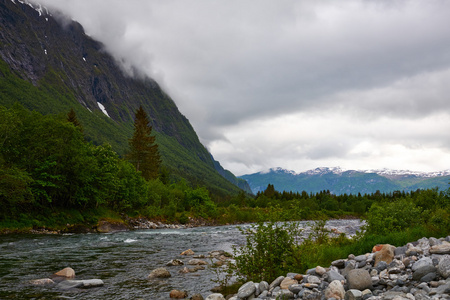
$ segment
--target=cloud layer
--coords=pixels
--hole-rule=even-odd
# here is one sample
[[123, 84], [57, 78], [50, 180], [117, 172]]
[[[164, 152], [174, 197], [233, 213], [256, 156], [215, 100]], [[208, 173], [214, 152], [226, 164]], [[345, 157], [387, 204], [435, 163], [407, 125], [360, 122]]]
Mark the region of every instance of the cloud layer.
[[172, 97], [181, 110], [190, 120], [202, 141], [225, 167], [239, 175], [278, 166], [299, 171], [322, 166], [339, 166], [352, 169], [391, 168], [431, 171], [450, 168], [450, 137], [450, 2], [442, 0], [301, 1], [237, 0], [218, 1], [196, 0], [157, 1], [83, 0], [41, 0], [42, 5], [55, 8], [82, 24], [88, 34], [104, 43], [106, 48], [128, 69], [135, 67], [157, 80]]

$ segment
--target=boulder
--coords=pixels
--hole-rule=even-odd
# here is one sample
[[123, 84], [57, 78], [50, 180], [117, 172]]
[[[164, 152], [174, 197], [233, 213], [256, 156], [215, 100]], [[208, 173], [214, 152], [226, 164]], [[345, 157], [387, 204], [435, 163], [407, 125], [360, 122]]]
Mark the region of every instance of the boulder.
[[184, 265], [183, 261], [177, 259], [173, 259], [169, 261], [166, 265], [167, 266], [177, 266]]
[[203, 296], [200, 294], [195, 294], [189, 299], [192, 300], [204, 300]]
[[315, 269], [316, 274], [320, 276], [321, 276], [326, 273], [326, 269], [320, 266], [317, 266]]
[[279, 286], [284, 279], [286, 277], [282, 276], [280, 276], [274, 280], [269, 286], [269, 290], [275, 287]]
[[52, 279], [48, 278], [42, 278], [44, 279], [40, 279], [32, 280], [31, 279], [30, 284], [35, 285], [48, 285], [55, 284], [55, 283]]
[[65, 290], [75, 288], [90, 288], [99, 287], [104, 285], [104, 282], [100, 279], [91, 279], [87, 280], [67, 280], [60, 282], [57, 286], [57, 288]]
[[308, 282], [306, 283], [316, 284], [317, 284], [317, 285], [321, 283], [321, 282], [320, 278], [316, 276], [311, 275], [309, 276], [308, 276], [306, 280]]
[[374, 266], [376, 267], [379, 262], [382, 261], [387, 262], [385, 263], [390, 264], [394, 258], [395, 254], [395, 247], [391, 245], [387, 244], [383, 244], [379, 251], [375, 252], [375, 259]]
[[301, 284], [293, 284], [288, 287], [288, 288], [292, 293], [297, 294], [303, 289], [303, 285]]
[[356, 289], [361, 291], [372, 287], [372, 279], [368, 271], [364, 269], [355, 269], [348, 272], [347, 279], [349, 289]]
[[280, 288], [283, 289], [288, 289], [290, 285], [294, 284], [298, 284], [298, 281], [294, 279], [287, 277], [280, 283]]
[[277, 299], [283, 300], [294, 299], [294, 294], [290, 291], [285, 289], [281, 289], [278, 293], [276, 300]]
[[259, 288], [260, 292], [266, 291], [269, 290], [269, 284], [265, 281], [261, 281], [259, 284]]
[[334, 298], [339, 300], [344, 299], [345, 293], [344, 287], [343, 287], [342, 283], [338, 280], [333, 280], [326, 289], [325, 291], [325, 295], [326, 299]]
[[171, 275], [169, 271], [167, 269], [163, 268], [158, 268], [154, 270], [148, 275], [148, 279], [159, 278], [167, 278], [171, 277]]
[[237, 294], [238, 298], [245, 299], [248, 297], [249, 297], [255, 293], [256, 289], [255, 285], [251, 280], [240, 287]]
[[347, 300], [361, 300], [362, 298], [362, 292], [358, 290], [354, 289], [349, 289], [345, 294], [344, 299]]
[[109, 233], [123, 231], [128, 231], [129, 229], [126, 224], [116, 221], [118, 222], [109, 221], [105, 220], [101, 220], [97, 225], [97, 232], [102, 233]]
[[189, 255], [194, 255], [194, 251], [190, 249], [186, 250], [179, 254], [182, 255], [187, 255], [191, 256]]
[[65, 268], [59, 271], [54, 274], [56, 276], [68, 278], [74, 278], [75, 276], [75, 272], [72, 268], [68, 267]]
[[330, 270], [325, 274], [324, 279], [326, 280], [330, 283], [335, 280], [340, 280], [338, 281], [345, 280], [345, 277], [338, 272], [334, 270]]
[[445, 256], [441, 258], [439, 263], [437, 267], [439, 274], [445, 279], [449, 278], [450, 276], [450, 256], [446, 255]]
[[432, 254], [450, 254], [450, 243], [446, 241], [443, 241], [442, 244], [435, 245], [431, 247], [430, 248], [429, 252]]
[[[420, 281], [425, 281], [429, 278], [422, 280], [422, 278], [428, 275], [429, 276], [433, 276], [428, 274], [432, 273], [436, 274], [437, 270], [433, 265], [424, 265], [418, 268], [413, 272], [413, 277], [412, 275], [413, 280]], [[435, 278], [431, 279], [432, 280]]]
[[190, 265], [207, 265], [208, 263], [206, 261], [198, 259], [193, 259], [189, 260], [187, 264]]
[[226, 300], [224, 296], [222, 294], [218, 293], [213, 293], [215, 294], [212, 294], [208, 296], [207, 297], [205, 300]]
[[169, 295], [170, 298], [179, 299], [183, 299], [188, 297], [188, 293], [186, 291], [182, 291], [174, 289], [174, 290], [171, 291]]

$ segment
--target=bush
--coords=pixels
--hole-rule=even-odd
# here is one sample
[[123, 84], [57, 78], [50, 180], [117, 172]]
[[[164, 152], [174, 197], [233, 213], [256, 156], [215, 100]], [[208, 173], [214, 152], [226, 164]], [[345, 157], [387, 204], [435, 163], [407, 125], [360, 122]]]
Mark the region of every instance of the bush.
[[269, 281], [288, 272], [294, 272], [293, 268], [294, 264], [294, 249], [296, 246], [296, 242], [295, 238], [298, 234], [297, 223], [277, 223], [271, 222], [269, 223], [260, 223], [252, 226], [246, 230], [240, 229], [242, 233], [246, 235], [246, 245], [242, 246], [238, 251], [235, 247], [234, 252], [236, 263], [234, 271], [239, 278], [247, 281], [250, 280], [257, 282], [264, 280]]

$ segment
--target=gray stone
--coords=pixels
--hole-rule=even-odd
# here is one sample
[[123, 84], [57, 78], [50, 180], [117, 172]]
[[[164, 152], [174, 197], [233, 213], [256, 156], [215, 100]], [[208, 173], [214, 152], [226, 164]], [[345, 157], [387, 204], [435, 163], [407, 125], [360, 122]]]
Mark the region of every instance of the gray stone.
[[397, 256], [401, 256], [406, 255], [406, 253], [407, 247], [405, 246], [401, 246], [403, 247], [397, 247], [394, 251], [394, 255]]
[[283, 300], [294, 299], [294, 295], [291, 291], [284, 289], [282, 289], [278, 292], [277, 299]]
[[432, 265], [425, 265], [415, 270], [412, 277], [413, 279], [414, 280], [419, 281], [423, 277], [430, 273], [436, 273], [437, 269]]
[[348, 273], [352, 270], [357, 268], [357, 262], [353, 260], [349, 261], [348, 260], [344, 269], [343, 269], [341, 273], [344, 277], [347, 276]]
[[349, 287], [349, 289], [356, 289], [361, 291], [365, 289], [373, 287], [372, 286], [372, 280], [370, 275], [368, 271], [363, 269], [356, 269], [349, 271], [349, 272], [347, 276], [347, 280]]
[[440, 275], [445, 279], [450, 277], [450, 256], [446, 255], [445, 256], [441, 258], [439, 263], [437, 267], [437, 269]]
[[406, 298], [406, 294], [402, 292], [392, 291], [388, 291], [384, 293], [382, 297], [383, 299], [384, 300], [392, 300], [397, 297]]
[[238, 298], [244, 299], [248, 297], [249, 297], [255, 293], [256, 289], [254, 282], [250, 281], [240, 287], [237, 294]]
[[359, 255], [355, 257], [355, 259], [357, 262], [366, 261], [367, 259], [366, 255], [362, 254], [364, 255]]
[[56, 283], [51, 279], [49, 278], [42, 278], [44, 279], [40, 279], [32, 280], [31, 279], [30, 284], [35, 285], [51, 285]]
[[334, 282], [333, 280], [325, 290], [325, 296], [327, 299], [334, 298], [339, 300], [340, 299], [344, 299], [345, 293], [345, 292], [344, 288], [342, 284], [339, 280], [335, 280]]
[[413, 270], [411, 271], [415, 271], [420, 268], [426, 266], [432, 266], [433, 264], [432, 259], [429, 257], [423, 257], [414, 263], [411, 269]]
[[205, 300], [225, 300], [225, 298], [222, 294], [218, 293], [213, 293], [215, 294], [212, 294], [208, 296], [207, 297]]
[[380, 261], [375, 268], [378, 272], [380, 272], [384, 270], [388, 267], [388, 264], [384, 261]]
[[264, 291], [269, 290], [269, 284], [265, 281], [261, 281], [259, 284], [259, 289], [261, 293]]
[[280, 276], [274, 280], [269, 286], [269, 290], [275, 287], [279, 286], [284, 279], [286, 277], [282, 276]]
[[75, 288], [88, 288], [99, 287], [104, 285], [104, 282], [100, 279], [91, 279], [87, 280], [66, 280], [61, 282], [56, 286], [59, 288], [65, 290]]
[[330, 283], [335, 280], [345, 280], [345, 277], [338, 272], [334, 270], [331, 270], [324, 274], [324, 279], [328, 281]]
[[183, 261], [182, 261], [178, 259], [173, 259], [169, 261], [166, 265], [167, 266], [177, 266], [184, 265]]
[[430, 236], [429, 241], [430, 246], [433, 246], [442, 244], [442, 241], [433, 237], [431, 237]]
[[291, 285], [290, 285], [288, 289], [293, 293], [296, 294], [298, 294], [302, 289], [303, 288], [301, 284], [293, 284]]
[[345, 260], [343, 259], [338, 259], [340, 260], [336, 260], [331, 263], [331, 265], [336, 267], [339, 268], [344, 268], [345, 266]]
[[321, 283], [321, 282], [320, 278], [316, 276], [311, 275], [307, 277], [307, 283], [316, 284], [317, 284], [317, 285]]
[[362, 298], [362, 292], [358, 290], [354, 289], [349, 289], [345, 294], [344, 300], [361, 300]]
[[450, 254], [450, 243], [446, 241], [443, 241], [442, 244], [438, 245], [435, 245], [430, 248], [430, 253], [435, 254]]
[[420, 279], [421, 282], [430, 282], [434, 280], [437, 276], [436, 272], [432, 272], [430, 273], [429, 273], [422, 277]]
[[439, 294], [448, 294], [446, 295], [450, 294], [450, 282], [446, 283], [448, 284], [440, 285], [440, 286], [436, 288], [436, 293]]
[[187, 264], [190, 265], [205, 265], [209, 264], [205, 261], [200, 259], [193, 259], [189, 260]]

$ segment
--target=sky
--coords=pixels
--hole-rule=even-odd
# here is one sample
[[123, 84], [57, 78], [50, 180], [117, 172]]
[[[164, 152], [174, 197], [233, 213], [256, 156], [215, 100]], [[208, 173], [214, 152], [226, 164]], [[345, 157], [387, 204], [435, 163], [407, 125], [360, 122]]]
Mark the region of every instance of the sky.
[[279, 167], [300, 172], [319, 167], [339, 167], [354, 170], [378, 169], [382, 168], [431, 172], [450, 169], [450, 0], [341, 0], [337, 1], [319, 0], [140, 0], [38, 0], [46, 7], [59, 10], [68, 17], [82, 24], [87, 34], [103, 43], [106, 51], [112, 54], [126, 71], [136, 68], [156, 80], [173, 99], [181, 112], [189, 119], [201, 141], [221, 164], [238, 176]]

